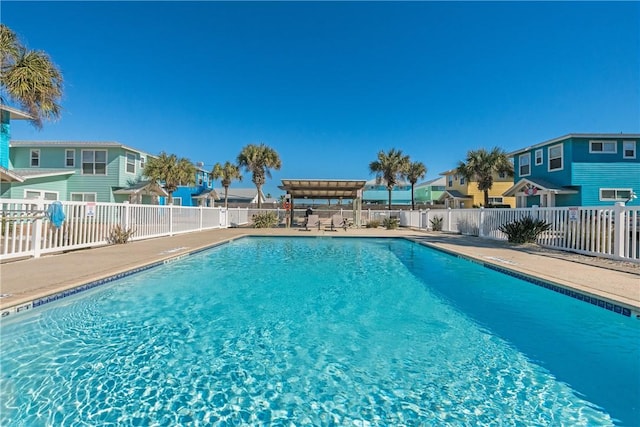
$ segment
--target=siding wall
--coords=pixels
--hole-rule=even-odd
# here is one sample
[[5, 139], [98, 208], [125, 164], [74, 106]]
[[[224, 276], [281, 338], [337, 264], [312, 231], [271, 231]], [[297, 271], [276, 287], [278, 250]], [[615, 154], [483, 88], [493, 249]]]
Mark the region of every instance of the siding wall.
[[[614, 201], [601, 201], [599, 197], [599, 192], [600, 188], [632, 188], [638, 195], [640, 192], [640, 163], [636, 161], [635, 163], [574, 163], [573, 168], [572, 181], [581, 186], [581, 199], [580, 201], [582, 206], [610, 206], [614, 204]], [[637, 199], [630, 204], [638, 204]]]

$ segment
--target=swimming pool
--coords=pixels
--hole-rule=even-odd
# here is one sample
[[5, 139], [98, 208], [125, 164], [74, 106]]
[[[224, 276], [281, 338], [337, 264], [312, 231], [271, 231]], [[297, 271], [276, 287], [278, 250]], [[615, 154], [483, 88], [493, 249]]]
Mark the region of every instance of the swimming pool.
[[245, 238], [53, 303], [2, 323], [0, 425], [289, 425], [415, 425], [472, 424], [543, 425], [638, 425], [640, 395], [640, 331], [639, 322], [406, 240], [340, 238]]

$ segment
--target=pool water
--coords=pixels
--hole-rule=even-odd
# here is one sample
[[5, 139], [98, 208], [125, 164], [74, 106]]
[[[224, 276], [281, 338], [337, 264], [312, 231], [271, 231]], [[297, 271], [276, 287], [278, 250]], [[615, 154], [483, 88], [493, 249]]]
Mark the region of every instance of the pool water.
[[2, 323], [0, 354], [0, 426], [158, 425], [552, 425], [640, 425], [640, 322], [405, 240], [341, 238], [244, 238], [54, 303]]

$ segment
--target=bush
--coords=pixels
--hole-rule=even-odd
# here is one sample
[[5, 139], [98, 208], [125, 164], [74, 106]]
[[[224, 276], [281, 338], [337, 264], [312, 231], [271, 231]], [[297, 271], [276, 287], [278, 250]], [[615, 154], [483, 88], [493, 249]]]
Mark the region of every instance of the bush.
[[431, 227], [433, 231], [442, 231], [443, 223], [443, 217], [441, 216], [436, 216], [430, 220]]
[[278, 217], [276, 213], [271, 211], [261, 213], [253, 216], [253, 228], [268, 228], [275, 227], [278, 223]]
[[111, 244], [124, 244], [128, 242], [131, 237], [135, 234], [135, 230], [131, 228], [125, 230], [125, 229], [118, 224], [111, 229], [110, 234], [107, 240]]
[[542, 220], [535, 220], [530, 217], [526, 217], [519, 220], [500, 226], [499, 230], [506, 234], [510, 243], [520, 244], [527, 243], [535, 243], [538, 236], [545, 231], [549, 230], [552, 225]]
[[396, 229], [399, 227], [399, 219], [395, 217], [392, 217], [388, 218], [384, 218], [382, 224], [387, 230]]
[[366, 228], [378, 228], [381, 224], [382, 223], [378, 220], [371, 220], [366, 224]]

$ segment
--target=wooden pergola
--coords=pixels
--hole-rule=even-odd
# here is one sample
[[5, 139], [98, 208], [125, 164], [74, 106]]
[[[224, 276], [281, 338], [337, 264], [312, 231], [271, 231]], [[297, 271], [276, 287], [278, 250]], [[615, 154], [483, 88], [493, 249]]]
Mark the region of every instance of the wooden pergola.
[[[366, 180], [323, 179], [282, 179], [282, 185], [278, 187], [287, 193], [290, 205], [290, 210], [293, 211], [294, 207], [294, 201], [297, 199], [320, 199], [324, 200], [339, 199], [350, 199], [353, 201], [354, 221], [354, 226], [359, 227], [361, 222], [362, 193]], [[291, 227], [292, 216], [289, 217], [289, 224]]]

